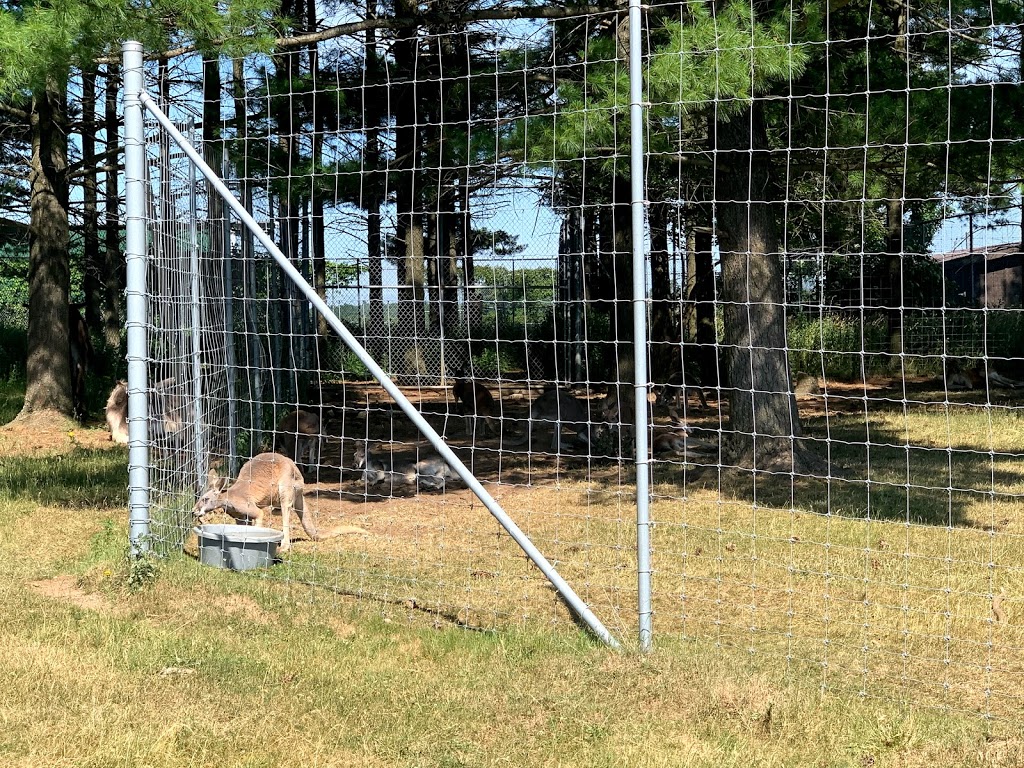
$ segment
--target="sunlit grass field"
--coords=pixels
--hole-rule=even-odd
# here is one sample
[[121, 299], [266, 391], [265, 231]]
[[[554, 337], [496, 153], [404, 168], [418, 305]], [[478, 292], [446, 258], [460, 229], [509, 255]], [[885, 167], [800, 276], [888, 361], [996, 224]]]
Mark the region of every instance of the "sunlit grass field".
[[6, 650], [0, 755], [5, 764], [26, 766], [539, 765], [721, 766], [1024, 765], [1024, 653], [1020, 452], [1012, 410], [925, 408], [808, 420], [809, 435], [827, 442], [841, 479], [750, 478], [725, 469], [691, 477], [692, 465], [655, 465], [652, 519], [655, 644], [646, 656], [636, 650], [635, 510], [631, 487], [567, 474], [529, 486], [489, 486], [505, 507], [624, 645], [612, 652], [574, 624], [568, 611], [485, 510], [465, 492], [329, 506], [322, 488], [322, 520], [361, 524], [369, 534], [297, 544], [292, 558], [257, 576], [211, 570], [184, 553], [159, 561], [153, 571], [125, 560], [125, 455], [92, 429], [34, 441], [0, 431], [0, 630]]

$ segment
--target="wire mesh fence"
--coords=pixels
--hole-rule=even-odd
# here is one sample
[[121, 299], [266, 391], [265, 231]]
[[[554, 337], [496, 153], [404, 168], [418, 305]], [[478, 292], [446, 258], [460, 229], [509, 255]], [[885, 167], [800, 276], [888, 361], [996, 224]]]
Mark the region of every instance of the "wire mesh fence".
[[[1024, 640], [1019, 418], [1024, 386], [1019, 228], [1008, 245], [986, 240], [974, 220], [1019, 221], [1019, 131], [1005, 117], [1020, 81], [1019, 32], [986, 15], [877, 18], [848, 5], [822, 19], [807, 7], [674, 4], [647, 7], [643, 27], [645, 228], [634, 233], [630, 219], [628, 35], [625, 9], [499, 21], [492, 17], [364, 27], [349, 36], [236, 60], [183, 56], [148, 68], [148, 91], [306, 280], [614, 634], [631, 637], [637, 620], [637, 468], [650, 479], [654, 637], [684, 637], [820, 678], [822, 686], [1009, 720], [1019, 719]], [[483, 629], [566, 622], [568, 610], [477, 498], [454, 477], [410, 422], [160, 129], [147, 125], [152, 536], [158, 550], [189, 549], [193, 506], [214, 473], [236, 479], [242, 464], [260, 452], [284, 452], [301, 465], [305, 513], [316, 519], [319, 540], [300, 540], [268, 574], [325, 601], [354, 595], [393, 614], [416, 613]], [[644, 245], [650, 457], [634, 455], [636, 425], [649, 424], [634, 408], [633, 246]]]

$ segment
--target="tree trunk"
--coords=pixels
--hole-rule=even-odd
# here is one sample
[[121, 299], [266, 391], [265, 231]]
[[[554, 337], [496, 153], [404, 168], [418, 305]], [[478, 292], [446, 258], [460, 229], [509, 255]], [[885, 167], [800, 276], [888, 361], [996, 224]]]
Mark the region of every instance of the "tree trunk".
[[[382, 360], [386, 350], [385, 341], [389, 335], [383, 297], [383, 254], [381, 246], [381, 219], [380, 210], [383, 200], [383, 191], [381, 187], [379, 129], [381, 118], [382, 93], [375, 94], [369, 91], [364, 102], [364, 123], [366, 128], [365, 167], [372, 173], [366, 186], [362, 205], [367, 212], [367, 257], [369, 277], [369, 314], [366, 331], [369, 349], [378, 361]], [[376, 90], [380, 81], [375, 29], [371, 27], [365, 31], [364, 53], [367, 83]], [[374, 19], [377, 15], [376, 0], [367, 0], [366, 19]]]
[[[398, 249], [398, 319], [399, 359], [392, 366], [403, 373], [417, 376], [426, 372], [421, 349], [425, 292], [425, 249], [418, 164], [421, 148], [419, 144], [419, 95], [415, 78], [418, 43], [418, 28], [402, 29], [393, 46], [395, 68], [405, 83], [397, 91], [397, 103], [395, 109], [395, 127], [396, 165], [398, 170], [396, 245]], [[416, 5], [410, 0], [402, 0], [396, 4], [397, 15], [408, 18], [416, 14]]]
[[903, 239], [903, 218], [904, 210], [903, 201], [899, 199], [890, 199], [887, 204], [887, 239], [886, 248], [888, 256], [888, 273], [889, 295], [886, 299], [890, 354], [899, 355], [903, 353], [903, 286], [902, 263]]
[[[98, 178], [96, 151], [96, 123], [95, 119], [96, 101], [96, 73], [94, 69], [82, 71], [82, 103], [81, 140], [83, 171], [82, 183], [83, 197], [83, 290], [85, 297], [85, 321], [89, 330], [102, 328], [105, 292], [103, 276], [105, 264], [99, 245]], [[116, 158], [108, 158], [108, 162], [116, 162]]]
[[[314, 288], [322, 300], [327, 301], [327, 273], [325, 213], [324, 193], [315, 183], [310, 186], [311, 263]], [[322, 163], [325, 126], [325, 115], [320, 107], [317, 91], [320, 86], [318, 78], [319, 68], [319, 48], [317, 42], [311, 42], [307, 47], [308, 64], [312, 86], [309, 95], [309, 111], [312, 116], [313, 125], [312, 148], [312, 162], [315, 173]], [[316, 312], [316, 335], [318, 354], [321, 360], [325, 359], [327, 351], [327, 340], [333, 337], [333, 332], [324, 317]], [[316, 2], [309, 0], [306, 6], [306, 32], [313, 32], [317, 27]]]
[[737, 465], [751, 469], [803, 473], [815, 466], [814, 457], [797, 443], [801, 433], [795, 397], [792, 391], [786, 341], [785, 289], [772, 206], [776, 196], [773, 189], [771, 164], [767, 154], [767, 134], [762, 107], [756, 104], [731, 120], [711, 125], [713, 141], [717, 135], [718, 160], [716, 186], [722, 270], [723, 316], [729, 390], [731, 441], [730, 452]]
[[711, 232], [699, 231], [694, 236], [694, 257], [691, 298], [694, 309], [694, 340], [696, 344], [696, 360], [702, 386], [716, 387], [721, 385], [717, 341], [716, 312], [716, 295], [713, 244]]
[[50, 80], [46, 88], [33, 97], [30, 119], [32, 146], [30, 177], [31, 200], [27, 377], [25, 399], [20, 418], [70, 416], [73, 409], [71, 374], [69, 360], [69, 305], [70, 289], [67, 169], [66, 82]]
[[118, 155], [114, 151], [118, 145], [117, 89], [119, 78], [117, 65], [109, 64], [106, 69], [105, 86], [104, 124], [106, 136], [106, 164], [110, 168], [105, 172], [104, 193], [105, 201], [104, 278], [104, 298], [102, 310], [102, 323], [104, 346], [112, 352], [119, 365], [123, 357], [121, 353], [121, 326], [123, 292], [126, 284], [125, 261], [122, 255], [120, 231], [118, 176], [116, 169]]
[[681, 328], [674, 309], [674, 294], [671, 280], [668, 244], [668, 210], [665, 204], [651, 204], [649, 215], [651, 238], [651, 326], [650, 330], [651, 348], [651, 381], [659, 381], [668, 376], [672, 357], [681, 340]]

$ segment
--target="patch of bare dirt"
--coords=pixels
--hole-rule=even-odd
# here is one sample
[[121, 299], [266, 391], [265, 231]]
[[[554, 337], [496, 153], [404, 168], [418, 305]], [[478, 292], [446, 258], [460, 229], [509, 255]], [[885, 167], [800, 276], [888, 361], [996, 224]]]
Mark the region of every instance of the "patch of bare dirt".
[[118, 613], [120, 609], [100, 594], [85, 591], [78, 583], [75, 577], [68, 575], [61, 575], [48, 579], [30, 582], [29, 587], [37, 593], [48, 598], [68, 603], [82, 609], [108, 614]]
[[21, 456], [48, 455], [72, 450], [76, 447], [95, 449], [125, 450], [123, 446], [114, 444], [110, 439], [109, 433], [106, 429], [90, 425], [83, 426], [58, 415], [35, 414], [29, 417], [19, 417], [7, 424], [0, 426], [0, 456], [15, 455]]

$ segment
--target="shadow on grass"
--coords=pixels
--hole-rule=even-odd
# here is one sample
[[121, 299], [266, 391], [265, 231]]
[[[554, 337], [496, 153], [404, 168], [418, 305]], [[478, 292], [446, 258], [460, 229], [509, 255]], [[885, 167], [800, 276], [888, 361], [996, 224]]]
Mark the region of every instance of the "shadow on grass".
[[127, 471], [123, 451], [77, 448], [65, 454], [40, 457], [6, 456], [0, 458], [0, 498], [74, 508], [123, 506], [127, 504]]
[[24, 402], [24, 383], [20, 381], [13, 380], [0, 382], [0, 424], [7, 424], [16, 417], [21, 410]]
[[[784, 508], [788, 507], [849, 518], [908, 522], [918, 524], [986, 529], [1007, 522], [1013, 513], [1009, 505], [1020, 501], [1024, 492], [1024, 455], [989, 451], [982, 436], [965, 430], [958, 444], [929, 444], [928, 435], [907, 435], [905, 430], [884, 426], [874, 419], [867, 425], [863, 417], [844, 416], [832, 419], [826, 434], [822, 423], [810, 424], [806, 435], [819, 441], [828, 439], [828, 456], [836, 476], [827, 478], [777, 473], [756, 473], [736, 468], [702, 473], [695, 485], [707, 489], [720, 488], [720, 494], [733, 501]], [[817, 442], [814, 449], [823, 457], [826, 449], [823, 443]], [[1005, 513], [996, 511], [992, 505], [1007, 504]], [[875, 417], [884, 409], [875, 408]], [[978, 510], [986, 510], [979, 520]]]

